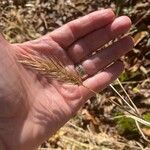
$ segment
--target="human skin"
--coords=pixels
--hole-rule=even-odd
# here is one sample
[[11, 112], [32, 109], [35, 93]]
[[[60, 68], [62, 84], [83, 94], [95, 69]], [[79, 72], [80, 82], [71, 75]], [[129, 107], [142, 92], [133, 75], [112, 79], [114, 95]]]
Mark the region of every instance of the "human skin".
[[[92, 52], [103, 46], [111, 40], [120, 36], [121, 35], [126, 33], [131, 27], [131, 20], [126, 16], [122, 16], [117, 19], [111, 9], [104, 9], [106, 10], [97, 11], [81, 18], [68, 23], [67, 24], [40, 38], [33, 41], [29, 41], [21, 44], [10, 44], [0, 35], [0, 144], [4, 147], [0, 149], [13, 150], [31, 150], [35, 149], [45, 140], [51, 136], [70, 119], [93, 94], [87, 89], [81, 86], [73, 85], [65, 83], [60, 83], [54, 79], [50, 84], [43, 78], [39, 78], [35, 73], [30, 70], [28, 70], [17, 61], [17, 56], [22, 53], [26, 54], [30, 53], [31, 54], [38, 52], [43, 55], [47, 55], [51, 54], [55, 56], [65, 64], [65, 66], [74, 69], [75, 64], [82, 64], [89, 77], [83, 81], [83, 84], [95, 91], [101, 91], [119, 76], [123, 70], [123, 63], [117, 60], [133, 48], [133, 43], [132, 38], [128, 36], [119, 40], [119, 41], [102, 50], [95, 55], [91, 56]], [[114, 64], [105, 69], [102, 69], [114, 61]]]

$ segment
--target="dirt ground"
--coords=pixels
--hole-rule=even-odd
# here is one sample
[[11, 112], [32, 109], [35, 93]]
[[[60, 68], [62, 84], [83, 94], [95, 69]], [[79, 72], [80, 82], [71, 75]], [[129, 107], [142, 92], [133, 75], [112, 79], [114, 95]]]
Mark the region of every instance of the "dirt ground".
[[[115, 11], [118, 16], [122, 15], [126, 15], [130, 17], [133, 23], [132, 29], [129, 32], [133, 37], [135, 41], [135, 46], [132, 52], [129, 53], [123, 58], [125, 63], [125, 72], [119, 77], [124, 87], [142, 114], [149, 114], [150, 118], [150, 1], [148, 0], [75, 0], [0, 0], [0, 31], [4, 34], [5, 38], [11, 42], [11, 43], [22, 42], [34, 39], [43, 35], [53, 30], [74, 19], [87, 14], [93, 11], [111, 7]], [[65, 150], [138, 150], [143, 149], [147, 150], [150, 149], [150, 143], [146, 142], [137, 131], [132, 128], [132, 122], [127, 122], [123, 125], [115, 121], [114, 117], [118, 112], [118, 108], [107, 101], [108, 98], [119, 99], [110, 88], [108, 88], [101, 92], [101, 96], [96, 96], [91, 98], [78, 113], [76, 116], [75, 116], [51, 138], [43, 143], [39, 149], [46, 150], [50, 149]], [[150, 128], [143, 127], [142, 129], [146, 136], [150, 138]], [[114, 83], [119, 92], [123, 93], [116, 83]]]

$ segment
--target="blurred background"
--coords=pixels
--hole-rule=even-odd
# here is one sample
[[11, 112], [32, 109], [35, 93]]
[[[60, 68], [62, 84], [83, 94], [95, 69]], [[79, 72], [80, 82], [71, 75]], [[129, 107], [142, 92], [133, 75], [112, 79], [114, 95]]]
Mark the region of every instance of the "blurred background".
[[[150, 121], [150, 1], [148, 0], [0, 0], [0, 32], [4, 35], [6, 39], [12, 43], [28, 41], [29, 40], [35, 39], [53, 30], [74, 19], [78, 18], [91, 12], [105, 8], [112, 8], [115, 12], [117, 16], [126, 15], [130, 17], [133, 23], [131, 30], [129, 32], [133, 37], [135, 41], [135, 46], [132, 52], [130, 52], [124, 57], [125, 69], [124, 73], [119, 77], [124, 87], [138, 108], [145, 119]], [[108, 88], [101, 92], [101, 96], [93, 96], [76, 115], [61, 129], [52, 137], [41, 145], [39, 149], [46, 150], [50, 149], [63, 150], [138, 150], [143, 149], [147, 150], [150, 149], [150, 144], [143, 140], [135, 125], [134, 120], [123, 118], [115, 119], [120, 113], [119, 109], [108, 101], [108, 97], [114, 100], [120, 98], [109, 88]], [[142, 130], [148, 138], [150, 136], [150, 128], [143, 126]], [[120, 94], [124, 94], [122, 90], [116, 82], [114, 85]]]

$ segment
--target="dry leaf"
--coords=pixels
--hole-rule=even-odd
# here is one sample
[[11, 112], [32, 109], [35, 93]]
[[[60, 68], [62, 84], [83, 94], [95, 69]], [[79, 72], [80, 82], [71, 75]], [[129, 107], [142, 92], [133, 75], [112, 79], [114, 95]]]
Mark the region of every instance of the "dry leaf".
[[146, 31], [142, 31], [140, 32], [139, 32], [133, 37], [135, 45], [135, 46], [139, 44], [139, 42], [143, 40], [148, 34], [148, 32]]

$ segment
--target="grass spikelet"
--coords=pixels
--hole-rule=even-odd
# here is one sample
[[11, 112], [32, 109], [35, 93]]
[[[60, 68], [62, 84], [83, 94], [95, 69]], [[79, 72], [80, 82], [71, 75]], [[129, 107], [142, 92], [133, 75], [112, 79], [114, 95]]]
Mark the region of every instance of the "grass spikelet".
[[22, 55], [18, 62], [22, 64], [29, 69], [33, 70], [31, 71], [36, 71], [38, 73], [51, 80], [54, 79], [55, 79], [61, 82], [65, 82], [74, 84], [81, 85], [82, 83], [82, 79], [78, 73], [74, 73], [68, 70], [57, 58], [53, 57], [44, 57], [46, 56], [41, 57], [30, 55]]

